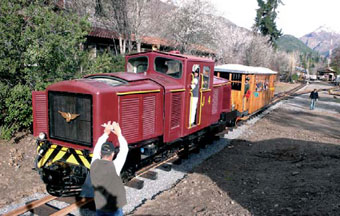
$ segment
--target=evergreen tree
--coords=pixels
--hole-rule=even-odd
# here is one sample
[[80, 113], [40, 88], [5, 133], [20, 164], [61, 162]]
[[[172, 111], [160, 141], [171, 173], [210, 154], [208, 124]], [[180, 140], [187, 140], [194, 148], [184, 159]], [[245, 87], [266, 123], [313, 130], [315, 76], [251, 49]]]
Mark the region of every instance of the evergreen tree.
[[337, 48], [333, 50], [333, 53], [331, 59], [331, 67], [336, 70], [337, 74], [340, 75], [340, 47], [337, 47]]
[[278, 30], [275, 21], [277, 14], [276, 10], [279, 5], [279, 4], [283, 4], [281, 0], [257, 0], [259, 8], [257, 10], [257, 14], [255, 19], [255, 23], [253, 27], [253, 31], [257, 33], [260, 33], [265, 36], [269, 36], [269, 43], [273, 45], [274, 47], [276, 41], [282, 34], [281, 30]]

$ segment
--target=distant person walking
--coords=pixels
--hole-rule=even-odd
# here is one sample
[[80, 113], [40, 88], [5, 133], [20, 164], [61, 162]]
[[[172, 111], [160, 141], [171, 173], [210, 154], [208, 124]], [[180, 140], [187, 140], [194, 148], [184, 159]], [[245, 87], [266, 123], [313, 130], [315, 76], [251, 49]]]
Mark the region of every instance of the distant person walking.
[[318, 99], [318, 94], [317, 89], [314, 89], [310, 94], [310, 96], [309, 96], [311, 99], [310, 110], [314, 110], [316, 102]]
[[[124, 186], [120, 177], [120, 173], [125, 163], [128, 152], [128, 143], [122, 135], [121, 130], [118, 123], [109, 121], [105, 126], [104, 133], [98, 140], [93, 153], [93, 163], [91, 164], [90, 173], [92, 183], [94, 190], [94, 197], [96, 208], [96, 215], [111, 215], [118, 216], [123, 215], [122, 207], [127, 203], [126, 196], [126, 192]], [[113, 143], [106, 141], [111, 133], [112, 131], [118, 138], [119, 144], [119, 148], [114, 146]]]

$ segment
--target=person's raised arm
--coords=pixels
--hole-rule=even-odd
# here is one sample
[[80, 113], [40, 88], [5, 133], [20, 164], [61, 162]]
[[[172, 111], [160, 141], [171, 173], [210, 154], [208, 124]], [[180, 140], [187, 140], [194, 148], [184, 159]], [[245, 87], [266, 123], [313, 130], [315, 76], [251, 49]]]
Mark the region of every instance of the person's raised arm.
[[91, 161], [91, 165], [96, 159], [100, 159], [101, 157], [101, 147], [103, 143], [105, 143], [108, 138], [112, 128], [111, 121], [110, 121], [106, 124], [101, 125], [105, 127], [103, 135], [99, 138], [97, 142], [93, 152], [93, 156]]
[[120, 173], [125, 163], [128, 153], [129, 150], [127, 141], [126, 140], [123, 136], [121, 132], [121, 129], [118, 123], [114, 122], [112, 124], [113, 132], [118, 138], [119, 143], [120, 147], [120, 150], [117, 156], [113, 162], [115, 166], [116, 171], [118, 175], [119, 177], [120, 175]]

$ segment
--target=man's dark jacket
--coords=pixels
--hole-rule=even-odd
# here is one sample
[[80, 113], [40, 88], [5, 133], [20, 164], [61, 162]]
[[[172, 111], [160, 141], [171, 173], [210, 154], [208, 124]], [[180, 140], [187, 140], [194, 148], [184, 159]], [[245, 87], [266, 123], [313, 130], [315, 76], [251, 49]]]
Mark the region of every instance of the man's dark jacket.
[[313, 99], [318, 99], [318, 92], [314, 91], [312, 91], [310, 95], [310, 98]]

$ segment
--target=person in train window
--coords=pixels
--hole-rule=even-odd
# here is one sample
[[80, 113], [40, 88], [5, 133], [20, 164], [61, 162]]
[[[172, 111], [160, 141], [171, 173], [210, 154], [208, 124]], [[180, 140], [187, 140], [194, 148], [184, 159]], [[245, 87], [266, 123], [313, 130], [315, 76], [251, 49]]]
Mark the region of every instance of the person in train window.
[[246, 77], [245, 82], [244, 94], [246, 95], [249, 90], [250, 87], [249, 82], [249, 77]]
[[266, 80], [264, 86], [264, 90], [268, 90], [269, 88], [269, 84], [268, 80]]
[[162, 74], [167, 74], [168, 70], [168, 66], [165, 64], [164, 63], [161, 67], [161, 71], [160, 72], [164, 73]]
[[197, 107], [199, 91], [199, 84], [198, 86], [199, 80], [199, 68], [198, 68], [193, 72], [194, 74], [193, 79], [191, 84], [192, 94], [193, 94], [191, 108], [191, 115], [190, 123], [192, 126], [195, 122], [195, 119], [197, 111]]
[[[120, 173], [125, 163], [128, 152], [129, 151], [127, 141], [122, 135], [121, 130], [118, 123], [109, 121], [105, 126], [104, 133], [98, 140], [93, 152], [93, 156], [90, 170], [90, 174], [93, 188], [94, 188], [94, 199], [96, 207], [96, 215], [123, 215], [122, 207], [127, 203], [125, 188], [120, 177]], [[118, 138], [120, 147], [115, 147], [112, 143], [106, 141], [111, 133], [112, 131]]]
[[204, 67], [203, 72], [203, 89], [209, 89], [209, 69], [211, 68], [207, 67]]
[[243, 99], [243, 111], [247, 110], [246, 109], [246, 105], [250, 96], [251, 93], [249, 89], [250, 87], [249, 81], [249, 77], [246, 77], [245, 82], [244, 92]]
[[262, 91], [263, 85], [263, 83], [262, 82], [258, 82], [257, 84], [256, 82], [256, 90], [257, 92]]

